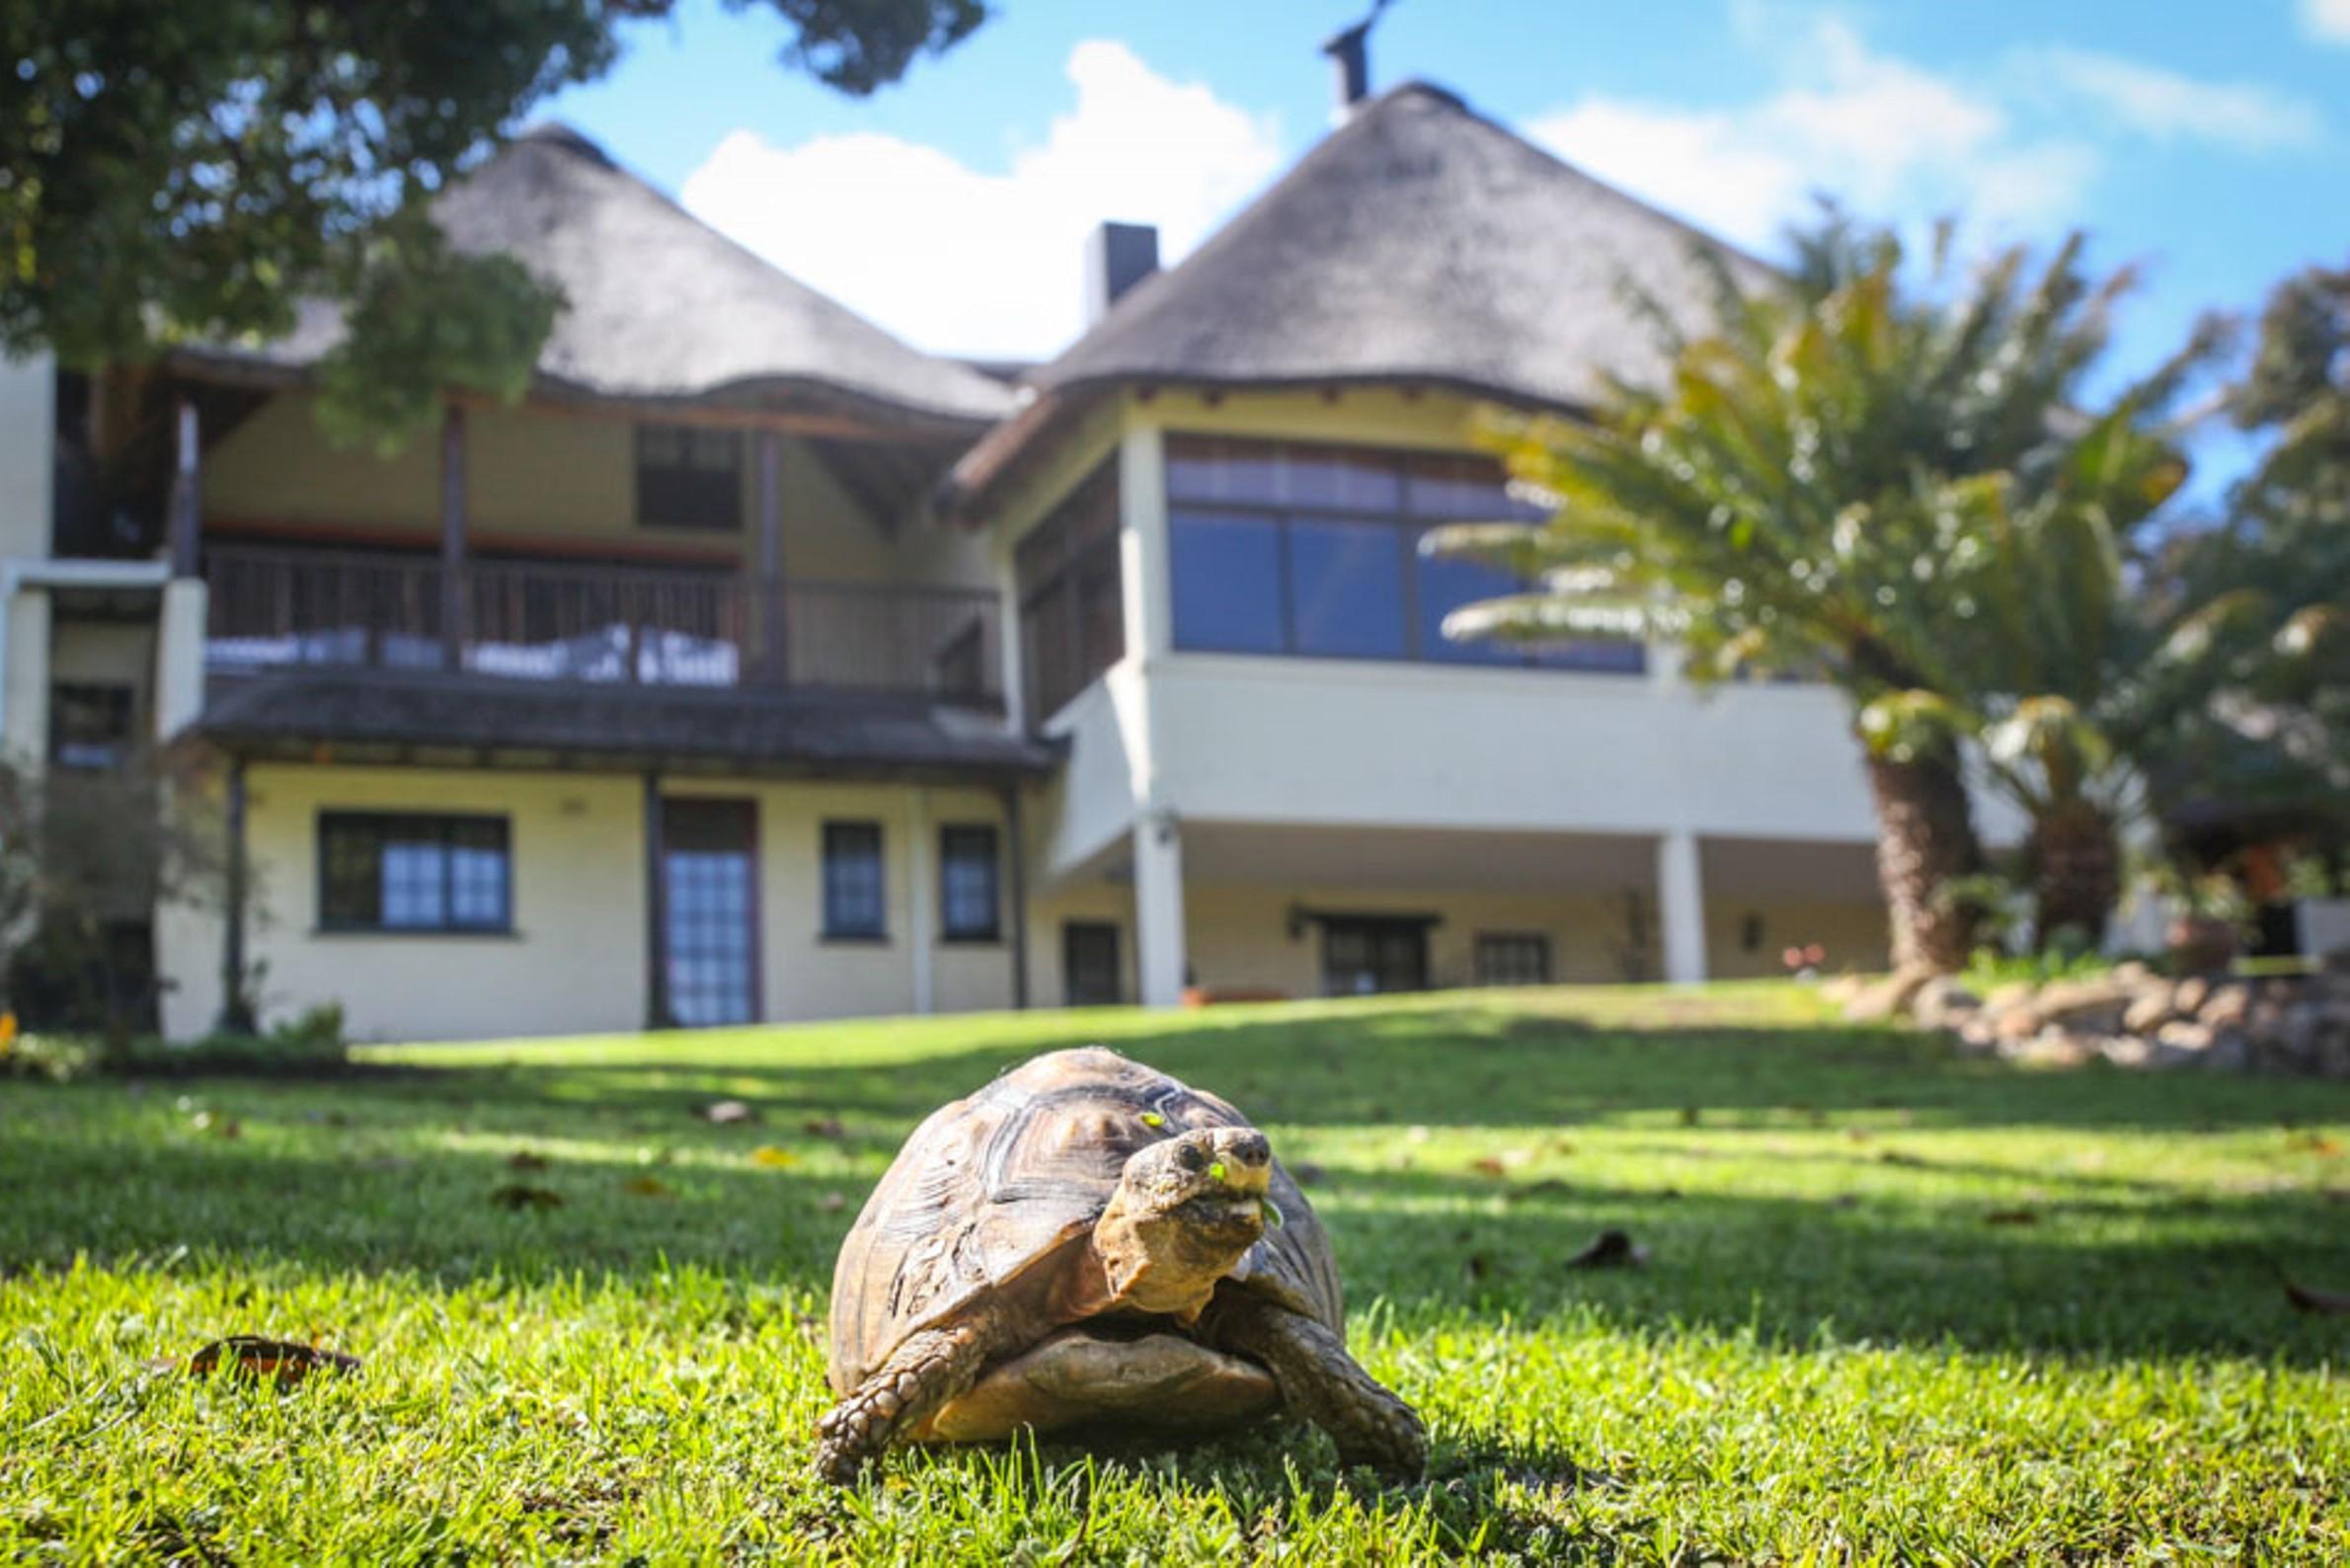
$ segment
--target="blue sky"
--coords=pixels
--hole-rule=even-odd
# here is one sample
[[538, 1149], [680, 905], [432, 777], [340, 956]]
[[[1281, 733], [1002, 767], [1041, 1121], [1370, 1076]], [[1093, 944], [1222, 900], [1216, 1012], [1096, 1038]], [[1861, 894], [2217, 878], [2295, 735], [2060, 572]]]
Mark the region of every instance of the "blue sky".
[[[1395, 0], [1373, 34], [1373, 86], [1427, 77], [1588, 169], [1730, 237], [1762, 248], [1816, 189], [1835, 193], [1862, 214], [1917, 226], [1944, 211], [1964, 214], [1976, 244], [2089, 229], [2101, 263], [2143, 262], [2148, 283], [2123, 318], [2122, 366], [2151, 363], [2207, 308], [2251, 309], [2273, 280], [2311, 262], [2350, 260], [2350, 0], [1972, 0], [1965, 4], [1766, 0]], [[848, 100], [775, 64], [783, 26], [762, 9], [732, 15], [713, 0], [685, 0], [672, 22], [636, 25], [617, 70], [548, 106], [703, 216], [806, 280], [929, 350], [1044, 356], [1076, 332], [1082, 233], [1105, 216], [1159, 223], [1171, 254], [1187, 250], [1329, 128], [1331, 88], [1319, 41], [1364, 12], [1366, 0], [1206, 0], [1115, 5], [1008, 0], [974, 39], [868, 101]]]

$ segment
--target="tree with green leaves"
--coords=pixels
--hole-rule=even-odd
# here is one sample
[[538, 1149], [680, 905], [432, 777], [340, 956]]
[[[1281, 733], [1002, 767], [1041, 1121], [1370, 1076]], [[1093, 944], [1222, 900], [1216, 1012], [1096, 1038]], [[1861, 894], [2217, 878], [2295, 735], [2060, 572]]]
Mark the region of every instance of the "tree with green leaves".
[[2130, 279], [2089, 280], [2076, 237], [2037, 269], [2023, 250], [2007, 250], [1965, 278], [1955, 277], [1945, 229], [1922, 285], [1909, 284], [1901, 243], [1833, 214], [1797, 239], [1796, 267], [1763, 283], [1745, 283], [1718, 255], [1699, 253], [1715, 284], [1712, 319], [1694, 331], [1650, 308], [1669, 367], [1655, 384], [1613, 383], [1588, 418], [1511, 418], [1495, 434], [1515, 476], [1556, 503], [1547, 524], [1469, 524], [1438, 534], [1432, 547], [1503, 564], [1537, 585], [1531, 591], [1457, 611], [1447, 631], [1536, 640], [1636, 623], [1682, 645], [1693, 680], [1786, 674], [1831, 680], [1848, 696], [1879, 822], [1879, 865], [1899, 965], [1953, 970], [1970, 955], [1976, 914], [1954, 892], [1984, 868], [1965, 776], [1966, 728], [1950, 705], [1952, 649], [2004, 610], [1985, 600], [1996, 577], [1991, 522], [2064, 516], [2047, 526], [2050, 549], [2065, 541], [2085, 486], [2114, 501], [2133, 484], [2150, 507], [2177, 481], [2159, 454], [2137, 443], [2130, 399], [2096, 412], [2083, 383], [2107, 342], [2109, 310]]
[[[514, 395], [523, 387], [560, 303], [509, 258], [460, 256], [442, 242], [426, 209], [430, 198], [551, 92], [598, 77], [616, 60], [621, 24], [667, 16], [674, 0], [418, 0], [335, 5], [319, 0], [79, 0], [0, 7], [0, 350], [52, 352], [69, 368], [142, 362], [183, 342], [269, 339], [287, 332], [304, 301], [344, 306], [353, 331], [324, 383], [354, 429], [413, 419], [413, 407], [359, 395], [384, 380]], [[986, 18], [985, 0], [728, 0], [732, 9], [771, 6], [792, 29], [784, 62], [858, 96], [898, 79], [918, 55], [951, 47]]]

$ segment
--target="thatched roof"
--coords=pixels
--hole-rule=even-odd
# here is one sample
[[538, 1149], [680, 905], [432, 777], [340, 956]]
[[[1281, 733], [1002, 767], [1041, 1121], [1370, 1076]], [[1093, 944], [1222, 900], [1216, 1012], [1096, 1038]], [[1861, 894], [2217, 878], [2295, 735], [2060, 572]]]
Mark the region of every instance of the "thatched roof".
[[[1256, 388], [1372, 383], [1449, 389], [1520, 405], [1571, 409], [1587, 405], [1609, 375], [1639, 379], [1662, 368], [1653, 326], [1625, 302], [1628, 279], [1679, 317], [1701, 320], [1712, 298], [1691, 251], [1710, 247], [1743, 278], [1762, 282], [1769, 270], [1676, 219], [1578, 171], [1434, 86], [1414, 81], [1368, 102], [1241, 213], [1175, 268], [1137, 283], [1073, 347], [1030, 377], [1049, 403], [1070, 409], [1109, 384]], [[1051, 418], [1035, 411], [984, 438], [956, 471], [965, 491], [983, 489]]]
[[[999, 382], [968, 366], [913, 350], [834, 301], [802, 284], [703, 224], [568, 126], [548, 125], [524, 133], [435, 199], [434, 216], [455, 246], [471, 254], [510, 254], [569, 299], [537, 363], [543, 390], [611, 399], [675, 400], [735, 394], [744, 400], [810, 397], [853, 410], [979, 427], [1010, 412], [1014, 396]], [[179, 356], [194, 369], [298, 372], [333, 347], [344, 331], [338, 311], [315, 304], [305, 309], [292, 336], [255, 349], [200, 348]]]
[[322, 745], [350, 760], [460, 758], [521, 765], [535, 756], [560, 765], [743, 769], [845, 775], [930, 774], [1014, 778], [1044, 775], [1058, 759], [1054, 746], [1008, 730], [998, 716], [924, 703], [774, 691], [587, 685], [479, 677], [321, 668], [245, 677], [216, 690], [191, 733], [235, 754], [314, 758]]

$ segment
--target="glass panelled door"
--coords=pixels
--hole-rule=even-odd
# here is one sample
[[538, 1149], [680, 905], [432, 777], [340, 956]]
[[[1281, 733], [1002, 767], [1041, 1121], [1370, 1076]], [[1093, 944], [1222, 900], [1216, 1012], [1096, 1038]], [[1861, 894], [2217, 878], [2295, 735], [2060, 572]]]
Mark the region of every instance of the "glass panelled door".
[[1342, 916], [1322, 916], [1325, 994], [1337, 996], [1426, 989], [1428, 981], [1427, 921], [1418, 919]]
[[1122, 971], [1119, 928], [1115, 923], [1071, 920], [1062, 925], [1062, 963], [1067, 1006], [1077, 1007], [1115, 1005], [1122, 1000]]
[[756, 804], [741, 800], [669, 799], [662, 805], [669, 1010], [679, 1025], [702, 1026], [752, 1022], [758, 1017], [756, 855]]

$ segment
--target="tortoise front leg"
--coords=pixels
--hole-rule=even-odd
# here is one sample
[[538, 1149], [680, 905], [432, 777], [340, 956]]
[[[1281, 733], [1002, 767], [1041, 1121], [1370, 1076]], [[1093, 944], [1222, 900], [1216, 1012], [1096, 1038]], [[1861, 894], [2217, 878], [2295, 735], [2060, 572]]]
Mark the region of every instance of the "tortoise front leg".
[[817, 1467], [822, 1477], [837, 1484], [851, 1484], [869, 1461], [878, 1457], [895, 1436], [969, 1389], [1005, 1343], [1005, 1333], [999, 1314], [980, 1312], [958, 1322], [914, 1333], [851, 1394], [845, 1397], [821, 1420]]
[[1218, 1297], [1208, 1332], [1214, 1343], [1260, 1362], [1272, 1372], [1288, 1407], [1331, 1435], [1343, 1466], [1367, 1465], [1391, 1482], [1406, 1483], [1418, 1480], [1426, 1467], [1427, 1442], [1423, 1424], [1411, 1407], [1372, 1378], [1349, 1354], [1341, 1337], [1317, 1321], [1261, 1297], [1232, 1293]]

